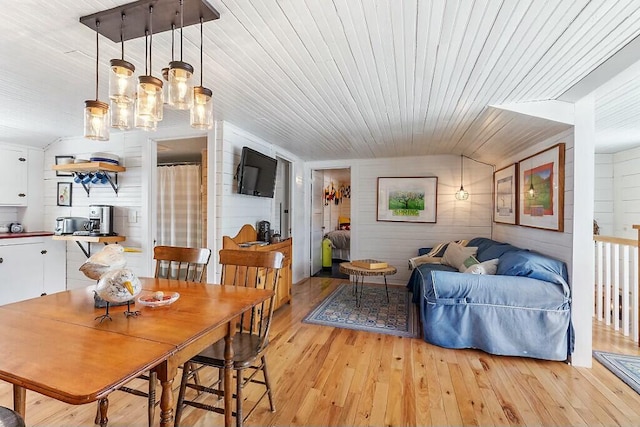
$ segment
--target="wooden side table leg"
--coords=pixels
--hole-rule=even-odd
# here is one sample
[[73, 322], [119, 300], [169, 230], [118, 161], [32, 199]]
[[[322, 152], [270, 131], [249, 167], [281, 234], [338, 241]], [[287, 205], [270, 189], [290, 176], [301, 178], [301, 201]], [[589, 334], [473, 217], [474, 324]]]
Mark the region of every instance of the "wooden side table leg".
[[389, 296], [387, 282], [386, 275], [382, 276], [384, 277], [385, 289], [387, 298], [387, 302], [389, 305], [390, 299], [389, 301]]

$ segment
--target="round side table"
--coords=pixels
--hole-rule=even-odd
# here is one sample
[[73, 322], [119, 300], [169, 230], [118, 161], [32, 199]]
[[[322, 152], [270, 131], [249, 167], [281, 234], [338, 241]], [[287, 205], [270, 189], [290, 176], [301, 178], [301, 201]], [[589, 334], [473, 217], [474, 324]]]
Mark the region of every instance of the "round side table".
[[[364, 278], [368, 276], [383, 276], [384, 280], [387, 301], [389, 304], [389, 296], [386, 276], [396, 274], [397, 270], [395, 267], [391, 266], [375, 269], [369, 269], [353, 265], [351, 262], [347, 262], [339, 264], [339, 271], [344, 274], [348, 274], [350, 277], [350, 281], [354, 286], [354, 293], [356, 297], [356, 305], [358, 308], [361, 302], [363, 290]], [[358, 284], [360, 281], [360, 296], [358, 296]]]

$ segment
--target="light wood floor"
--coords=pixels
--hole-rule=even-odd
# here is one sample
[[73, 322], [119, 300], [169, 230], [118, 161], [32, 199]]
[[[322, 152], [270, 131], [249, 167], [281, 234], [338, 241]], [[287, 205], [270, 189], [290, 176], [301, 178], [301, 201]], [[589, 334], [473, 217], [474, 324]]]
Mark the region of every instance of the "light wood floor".
[[[270, 373], [275, 390], [276, 412], [270, 413], [266, 400], [247, 421], [248, 425], [272, 426], [295, 425], [332, 426], [495, 425], [589, 425], [640, 425], [640, 396], [596, 361], [591, 369], [575, 368], [563, 363], [512, 357], [500, 357], [473, 350], [448, 350], [428, 344], [421, 339], [412, 339], [305, 324], [301, 319], [342, 280], [312, 278], [294, 287], [293, 303], [282, 308], [275, 314], [268, 354]], [[96, 405], [71, 406], [27, 391], [27, 426], [92, 426]], [[146, 426], [145, 399], [117, 392], [110, 397], [109, 426]], [[594, 349], [640, 355], [640, 349], [629, 340], [609, 332], [594, 322]], [[183, 425], [209, 426], [222, 424], [222, 416], [190, 408], [185, 411]], [[12, 407], [10, 384], [0, 382], [0, 405]], [[256, 396], [248, 392], [248, 401]]]

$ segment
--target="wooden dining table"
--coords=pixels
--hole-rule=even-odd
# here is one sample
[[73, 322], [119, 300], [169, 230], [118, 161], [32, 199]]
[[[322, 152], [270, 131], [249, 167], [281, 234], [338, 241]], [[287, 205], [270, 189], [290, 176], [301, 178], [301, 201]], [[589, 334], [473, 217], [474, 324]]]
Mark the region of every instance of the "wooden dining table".
[[[141, 295], [159, 291], [180, 293], [179, 298], [170, 305], [162, 307], [135, 305], [140, 314], [134, 317], [125, 317], [126, 306], [110, 307], [111, 320], [101, 321], [95, 318], [105, 313], [105, 308], [94, 308], [94, 286], [52, 294], [11, 304], [0, 306], [0, 379], [13, 384], [14, 409], [25, 417], [26, 390], [31, 390], [70, 404], [79, 405], [103, 399], [133, 378], [152, 369], [156, 371], [162, 388], [160, 403], [160, 426], [172, 425], [174, 409], [172, 383], [179, 367], [208, 346], [221, 339], [225, 340], [225, 359], [224, 382], [225, 390], [233, 390], [233, 337], [235, 333], [235, 318], [271, 296], [273, 292], [268, 290], [195, 283], [168, 279], [140, 278], [143, 290]], [[224, 393], [225, 427], [232, 424], [232, 393]]]

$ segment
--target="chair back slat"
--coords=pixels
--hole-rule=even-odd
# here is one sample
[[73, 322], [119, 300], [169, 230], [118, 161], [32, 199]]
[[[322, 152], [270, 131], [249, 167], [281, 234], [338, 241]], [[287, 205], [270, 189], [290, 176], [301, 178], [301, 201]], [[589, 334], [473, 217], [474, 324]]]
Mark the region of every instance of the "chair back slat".
[[258, 288], [273, 290], [274, 295], [248, 312], [242, 315], [238, 324], [239, 332], [244, 333], [255, 334], [260, 338], [259, 343], [261, 350], [266, 344], [276, 295], [280, 269], [281, 269], [284, 257], [282, 253], [273, 251], [253, 251], [224, 249], [219, 252], [222, 269], [221, 283], [226, 286], [238, 286]]
[[195, 248], [172, 246], [156, 246], [154, 249], [154, 258], [156, 262], [155, 277], [162, 278], [168, 278], [196, 282], [205, 282], [206, 278], [206, 268], [210, 259], [211, 254], [211, 250], [207, 248]]

